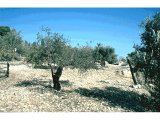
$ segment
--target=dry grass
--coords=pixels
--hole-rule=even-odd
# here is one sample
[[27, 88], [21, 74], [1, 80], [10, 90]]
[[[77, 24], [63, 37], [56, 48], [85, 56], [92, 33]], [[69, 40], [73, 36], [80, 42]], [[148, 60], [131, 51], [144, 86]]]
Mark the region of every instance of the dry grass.
[[16, 63], [17, 64], [11, 64], [10, 69], [10, 78], [0, 79], [0, 111], [3, 112], [63, 112], [87, 112], [85, 111], [92, 112], [112, 112], [135, 111], [148, 111], [144, 105], [144, 100], [142, 94], [149, 94], [143, 89], [135, 89], [129, 86], [133, 84], [131, 77], [125, 77], [121, 75], [117, 74], [117, 72], [120, 68], [115, 66], [107, 68], [102, 70], [90, 70], [85, 72], [81, 72], [76, 69], [65, 68], [62, 75], [60, 79], [62, 90], [60, 91], [55, 91], [52, 87], [52, 81], [51, 74], [50, 70], [38, 69], [33, 69], [24, 64], [20, 64]]

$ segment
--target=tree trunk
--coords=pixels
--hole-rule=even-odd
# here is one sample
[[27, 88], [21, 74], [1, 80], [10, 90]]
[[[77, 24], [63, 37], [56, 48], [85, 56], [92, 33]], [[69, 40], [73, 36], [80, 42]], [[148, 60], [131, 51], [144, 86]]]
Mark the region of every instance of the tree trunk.
[[7, 68], [6, 75], [4, 76], [9, 77], [9, 66], [10, 66], [8, 62], [7, 63]]
[[132, 67], [129, 59], [127, 57], [127, 61], [129, 65], [131, 73], [133, 79], [134, 85], [137, 85], [137, 83], [136, 79], [134, 75], [134, 71]]
[[59, 82], [59, 79], [62, 73], [63, 67], [59, 66], [55, 74], [54, 75], [53, 68], [50, 64], [52, 76], [54, 87], [54, 89], [59, 90], [57, 91], [61, 90], [61, 86]]

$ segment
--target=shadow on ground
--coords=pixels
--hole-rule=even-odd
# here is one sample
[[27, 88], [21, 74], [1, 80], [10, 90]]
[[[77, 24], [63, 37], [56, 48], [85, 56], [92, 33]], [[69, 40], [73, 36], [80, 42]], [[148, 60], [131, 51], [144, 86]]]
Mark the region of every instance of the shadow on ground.
[[0, 79], [4, 79], [8, 77], [4, 75], [2, 76], [0, 76]]
[[[57, 93], [57, 91], [51, 86], [52, 82], [51, 80], [36, 79], [32, 79], [34, 80], [27, 80], [21, 81], [14, 85], [14, 86], [19, 87], [27, 87], [30, 91], [37, 92], [42, 94], [48, 92]], [[69, 80], [60, 80], [61, 87], [64, 88], [62, 87], [67, 87], [72, 86], [72, 83], [69, 82]]]
[[6, 73], [0, 71], [0, 80], [3, 79], [7, 78], [6, 74], [5, 76]]
[[105, 89], [93, 88], [92, 89], [80, 88], [76, 90], [75, 91], [81, 95], [87, 97], [95, 98], [101, 101], [109, 103], [109, 105], [114, 106], [112, 107], [118, 106], [128, 111], [142, 112], [149, 111], [146, 108], [146, 103], [147, 105], [150, 103], [147, 103], [147, 97], [146, 99], [143, 95], [139, 95], [138, 93], [131, 91], [125, 91], [119, 88], [113, 87], [106, 87]]
[[0, 68], [0, 78], [2, 78], [7, 77], [5, 76], [6, 72], [5, 70], [1, 70]]
[[[109, 84], [113, 84], [119, 86], [127, 87], [133, 84], [125, 83], [126, 84], [123, 83], [111, 82], [113, 80], [107, 81], [102, 80], [97, 82], [100, 82], [98, 83], [107, 84], [105, 85]], [[118, 80], [116, 81], [120, 81], [122, 80]]]
[[[34, 79], [33, 80], [29, 80], [21, 81], [14, 85], [17, 87], [27, 87], [27, 89], [33, 92], [37, 92], [41, 94], [43, 94], [47, 92], [49, 92], [60, 97], [64, 95], [65, 94], [76, 93], [81, 95], [82, 96], [83, 96], [95, 99], [97, 102], [97, 100], [102, 102], [107, 103], [112, 107], [116, 107], [117, 106], [122, 108], [127, 111], [142, 112], [151, 111], [152, 107], [151, 101], [150, 103], [148, 100], [148, 98], [133, 91], [126, 91], [119, 88], [113, 87], [107, 87], [103, 89], [97, 88], [85, 89], [87, 88], [80, 88], [73, 90], [64, 90], [58, 91], [54, 90], [52, 86], [51, 85], [52, 80]], [[69, 82], [69, 80], [60, 80], [60, 81], [62, 88], [64, 87], [68, 87], [72, 86], [72, 83]], [[105, 105], [104, 103], [103, 105]]]

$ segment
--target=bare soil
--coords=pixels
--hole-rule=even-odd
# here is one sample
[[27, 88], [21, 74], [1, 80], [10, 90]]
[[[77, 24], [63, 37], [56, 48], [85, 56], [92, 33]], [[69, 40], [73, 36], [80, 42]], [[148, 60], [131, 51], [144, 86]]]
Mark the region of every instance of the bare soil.
[[144, 95], [149, 97], [149, 94], [143, 87], [138, 89], [131, 87], [133, 84], [130, 73], [126, 76], [121, 75], [121, 66], [114, 66], [110, 65], [110, 66], [99, 70], [95, 70], [81, 71], [77, 69], [64, 68], [62, 75], [60, 79], [60, 83], [62, 87], [61, 91], [57, 91], [53, 89], [51, 73], [50, 69], [34, 69], [26, 64], [24, 64], [21, 62], [15, 62], [10, 64], [10, 74], [9, 78], [0, 78], [0, 111], [3, 112], [127, 112], [134, 111], [132, 112], [147, 111], [151, 111], [145, 106], [145, 102]]

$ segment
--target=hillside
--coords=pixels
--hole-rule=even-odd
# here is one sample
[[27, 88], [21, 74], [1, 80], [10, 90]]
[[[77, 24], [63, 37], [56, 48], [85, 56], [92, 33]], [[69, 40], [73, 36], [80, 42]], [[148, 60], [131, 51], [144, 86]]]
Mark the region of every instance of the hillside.
[[132, 87], [133, 83], [130, 73], [127, 67], [124, 67], [116, 65], [109, 65], [103, 69], [97, 70], [89, 70], [85, 72], [81, 71], [77, 69], [64, 68], [60, 81], [62, 87], [62, 91], [57, 91], [52, 88], [52, 80], [51, 73], [49, 69], [34, 69], [28, 65], [21, 62], [11, 62], [10, 65], [10, 78], [0, 79], [0, 111], [3, 112], [108, 112], [141, 111], [151, 111], [145, 105], [146, 100], [144, 96], [149, 96], [149, 94], [143, 87], [136, 89]]

